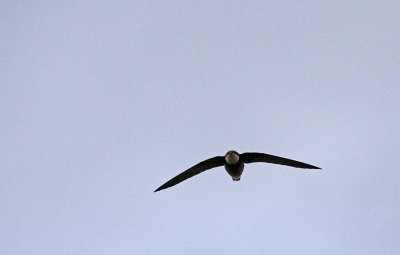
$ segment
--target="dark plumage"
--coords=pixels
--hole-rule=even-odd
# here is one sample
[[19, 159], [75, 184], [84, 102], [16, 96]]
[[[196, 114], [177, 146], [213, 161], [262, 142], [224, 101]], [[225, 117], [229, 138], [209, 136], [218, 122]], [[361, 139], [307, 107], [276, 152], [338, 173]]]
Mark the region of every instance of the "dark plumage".
[[257, 162], [261, 162], [285, 165], [294, 167], [298, 168], [317, 169], [321, 168], [312, 165], [297, 161], [272, 155], [261, 153], [252, 152], [248, 152], [240, 154], [235, 151], [228, 151], [225, 156], [217, 156], [203, 161], [193, 166], [187, 170], [176, 176], [164, 184], [154, 191], [155, 192], [168, 188], [177, 184], [191, 177], [209, 169], [217, 167], [224, 165], [226, 170], [231, 177], [235, 181], [239, 181], [244, 168], [244, 164], [252, 163]]

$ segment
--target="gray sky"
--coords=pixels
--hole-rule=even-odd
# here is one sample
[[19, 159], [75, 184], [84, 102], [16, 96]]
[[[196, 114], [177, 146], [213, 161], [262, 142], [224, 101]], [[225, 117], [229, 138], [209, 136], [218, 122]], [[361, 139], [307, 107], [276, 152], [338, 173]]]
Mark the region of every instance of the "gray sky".
[[[400, 173], [399, 168], [400, 134], [400, 5], [398, 1], [311, 1], [305, 2], [259, 1], [50, 1], [3, 1], [0, 5], [0, 129], [2, 136], [0, 143], [0, 254], [400, 254]], [[201, 174], [169, 189], [153, 193], [161, 184], [200, 161], [232, 150], [257, 151], [299, 160], [322, 167], [323, 171], [299, 169], [269, 164], [248, 164], [240, 182], [233, 182], [222, 167]]]

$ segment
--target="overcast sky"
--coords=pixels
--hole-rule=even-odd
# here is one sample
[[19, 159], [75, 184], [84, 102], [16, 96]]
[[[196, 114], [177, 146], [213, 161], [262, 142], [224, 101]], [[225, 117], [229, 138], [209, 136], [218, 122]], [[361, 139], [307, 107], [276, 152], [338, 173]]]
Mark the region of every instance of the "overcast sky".
[[[400, 17], [400, 3], [396, 1], [355, 1], [129, 1], [1, 1], [0, 13], [0, 254], [8, 254], [341, 254], [400, 254]], [[232, 148], [238, 152], [257, 151], [295, 159], [321, 167], [323, 171], [300, 169], [263, 163], [247, 165], [239, 182], [233, 182], [222, 166], [205, 172], [169, 189], [153, 193], [161, 184], [200, 161], [225, 153]]]

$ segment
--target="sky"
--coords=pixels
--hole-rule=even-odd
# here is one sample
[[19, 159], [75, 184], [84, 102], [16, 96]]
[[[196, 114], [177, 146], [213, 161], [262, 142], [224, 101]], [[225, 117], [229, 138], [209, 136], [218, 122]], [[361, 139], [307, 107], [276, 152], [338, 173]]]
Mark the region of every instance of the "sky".
[[[0, 9], [0, 254], [8, 254], [342, 254], [400, 254], [400, 134], [400, 3], [396, 1], [356, 1], [347, 1], [13, 1], [1, 1]], [[225, 153], [230, 150], [262, 152], [298, 160], [321, 167], [322, 171], [259, 163], [246, 165], [241, 180], [235, 183], [222, 167], [209, 170], [168, 189], [155, 193], [155, 189], [174, 176], [203, 160]]]

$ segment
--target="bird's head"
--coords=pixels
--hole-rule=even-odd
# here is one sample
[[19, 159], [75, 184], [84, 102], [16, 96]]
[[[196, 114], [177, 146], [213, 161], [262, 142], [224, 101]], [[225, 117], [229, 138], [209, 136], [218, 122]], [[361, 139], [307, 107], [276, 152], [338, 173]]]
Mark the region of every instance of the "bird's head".
[[226, 163], [231, 165], [236, 164], [239, 160], [239, 153], [235, 151], [231, 150], [232, 151], [228, 151], [225, 156], [225, 161]]

